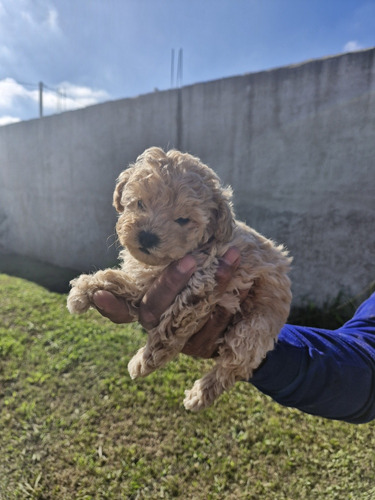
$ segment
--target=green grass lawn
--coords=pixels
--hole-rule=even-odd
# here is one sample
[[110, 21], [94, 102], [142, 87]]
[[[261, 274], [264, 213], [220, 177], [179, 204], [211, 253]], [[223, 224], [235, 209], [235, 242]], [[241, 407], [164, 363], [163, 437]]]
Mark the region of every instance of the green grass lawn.
[[0, 499], [152, 499], [291, 499], [375, 499], [375, 428], [373, 424], [357, 426], [317, 418], [278, 406], [247, 383], [238, 384], [231, 392], [221, 397], [211, 409], [195, 414], [186, 412], [182, 405], [185, 390], [206, 370], [209, 363], [183, 356], [160, 371], [142, 380], [131, 381], [126, 368], [131, 355], [144, 343], [145, 337], [140, 327], [113, 325], [93, 311], [82, 317], [71, 317], [65, 307], [66, 296], [51, 293], [32, 283], [0, 274]]

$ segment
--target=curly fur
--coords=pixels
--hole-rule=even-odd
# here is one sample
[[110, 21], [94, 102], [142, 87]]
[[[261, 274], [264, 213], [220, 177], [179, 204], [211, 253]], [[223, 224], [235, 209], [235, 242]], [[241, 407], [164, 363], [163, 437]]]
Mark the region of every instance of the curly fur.
[[[120, 215], [116, 227], [119, 240], [124, 249], [120, 252], [121, 268], [102, 270], [92, 275], [82, 275], [71, 282], [72, 288], [68, 298], [68, 308], [71, 313], [82, 313], [93, 305], [93, 293], [103, 289], [125, 298], [135, 321], [138, 319], [138, 309], [141, 299], [151, 284], [168, 264], [191, 252], [200, 264], [186, 287], [163, 315], [158, 326], [149, 332], [147, 344], [130, 360], [128, 367], [131, 378], [146, 376], [178, 355], [190, 337], [201, 328], [218, 303], [234, 314], [232, 323], [228, 328], [219, 346], [215, 367], [186, 392], [184, 404], [187, 409], [196, 411], [208, 406], [224, 391], [229, 389], [239, 380], [248, 379], [273, 347], [279, 332], [288, 317], [291, 300], [290, 281], [287, 275], [291, 260], [283, 247], [276, 245], [243, 223], [235, 220], [231, 201], [232, 191], [223, 188], [217, 175], [196, 157], [173, 150], [166, 152], [157, 147], [148, 149], [120, 175], [114, 192], [113, 203]], [[231, 246], [237, 247], [241, 254], [241, 262], [224, 295], [218, 297], [215, 292], [215, 275], [219, 260]], [[239, 295], [240, 290], [250, 290], [246, 299], [240, 304]]]

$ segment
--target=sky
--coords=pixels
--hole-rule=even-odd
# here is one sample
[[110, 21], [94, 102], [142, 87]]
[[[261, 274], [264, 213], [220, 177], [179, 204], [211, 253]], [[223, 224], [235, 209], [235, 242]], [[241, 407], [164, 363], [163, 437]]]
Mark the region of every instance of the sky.
[[289, 65], [350, 51], [361, 50], [375, 46], [375, 0], [0, 0], [0, 126], [39, 117], [39, 82], [43, 83], [43, 115], [58, 113], [110, 100], [120, 99], [171, 88]]

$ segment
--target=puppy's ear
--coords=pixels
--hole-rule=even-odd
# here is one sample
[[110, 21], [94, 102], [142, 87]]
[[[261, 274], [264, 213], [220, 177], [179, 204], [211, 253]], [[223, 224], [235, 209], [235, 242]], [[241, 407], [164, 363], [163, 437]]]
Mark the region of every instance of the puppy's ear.
[[123, 171], [120, 175], [117, 180], [117, 182], [113, 196], [113, 205], [117, 211], [117, 212], [121, 213], [124, 211], [124, 207], [121, 202], [122, 194], [123, 189], [129, 179], [131, 174], [132, 168], [128, 168], [127, 170]]
[[229, 241], [232, 235], [234, 224], [234, 213], [231, 202], [232, 192], [231, 188], [228, 188], [220, 190], [216, 197], [217, 206], [215, 210], [215, 215], [216, 219], [214, 224], [214, 236], [216, 240], [224, 242]]

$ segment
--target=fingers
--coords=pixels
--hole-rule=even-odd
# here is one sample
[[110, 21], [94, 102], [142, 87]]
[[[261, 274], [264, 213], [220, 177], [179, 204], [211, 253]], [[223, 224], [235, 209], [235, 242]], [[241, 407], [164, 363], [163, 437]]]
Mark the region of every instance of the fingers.
[[143, 327], [148, 330], [156, 326], [159, 322], [161, 316], [165, 311], [174, 301], [177, 295], [186, 285], [196, 268], [196, 261], [191, 255], [187, 255], [180, 260], [169, 265], [166, 269], [152, 285], [143, 298], [140, 306], [139, 315], [139, 320]]
[[[151, 329], [159, 323], [160, 317], [163, 313], [174, 301], [176, 296], [186, 285], [196, 267], [196, 260], [188, 254], [179, 261], [172, 263], [152, 285], [142, 300], [139, 311], [139, 321], [146, 330]], [[133, 317], [130, 314], [126, 301], [105, 290], [96, 291], [93, 297], [94, 304], [100, 314], [115, 323], [128, 323], [133, 321]]]
[[240, 262], [240, 254], [239, 250], [235, 247], [228, 248], [228, 250], [220, 260], [219, 262], [219, 266], [216, 272], [216, 291], [219, 296], [224, 293], [232, 277]]
[[98, 311], [102, 316], [106, 317], [115, 323], [128, 323], [133, 321], [133, 319], [129, 312], [127, 305], [124, 299], [115, 296], [111, 293], [105, 290], [101, 290], [94, 293], [93, 297], [94, 303]]
[[[192, 336], [182, 350], [184, 354], [208, 358], [212, 357], [216, 352], [220, 339], [227, 328], [232, 318], [232, 313], [223, 307], [217, 306], [208, 320], [201, 330]], [[231, 247], [226, 253], [221, 260], [216, 274], [217, 284], [216, 290], [219, 296], [225, 291], [232, 277], [240, 262], [240, 254], [237, 248]], [[241, 302], [247, 295], [248, 291], [246, 290], [240, 294]]]
[[[198, 265], [192, 255], [187, 255], [180, 260], [169, 265], [156, 281], [152, 285], [143, 298], [139, 310], [139, 321], [146, 330], [150, 330], [158, 324], [161, 316], [174, 301], [176, 297], [186, 285]], [[189, 340], [183, 351], [186, 354], [209, 358], [214, 354], [219, 340], [229, 323], [232, 315], [225, 309], [218, 306], [203, 328]], [[127, 323], [133, 321], [125, 300], [115, 296], [109, 292], [102, 290], [94, 294], [94, 304], [100, 313], [115, 323]], [[233, 246], [226, 253], [221, 260], [216, 275], [217, 284], [216, 291], [219, 296], [226, 290], [227, 286], [240, 262], [240, 252]]]
[[[233, 315], [228, 310], [221, 306], [217, 306], [212, 314], [202, 329], [192, 336], [182, 349], [182, 353], [207, 359], [213, 357], [216, 353], [222, 337], [232, 319]], [[242, 303], [248, 295], [249, 290], [244, 290], [240, 292], [240, 302]]]
[[215, 353], [218, 347], [219, 340], [226, 329], [231, 319], [232, 315], [229, 311], [220, 306], [217, 306], [207, 322], [202, 329], [191, 337], [182, 350], [182, 353], [192, 356], [197, 356], [203, 358], [211, 358]]

